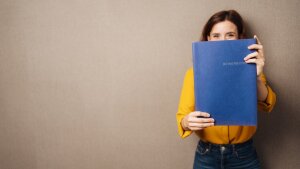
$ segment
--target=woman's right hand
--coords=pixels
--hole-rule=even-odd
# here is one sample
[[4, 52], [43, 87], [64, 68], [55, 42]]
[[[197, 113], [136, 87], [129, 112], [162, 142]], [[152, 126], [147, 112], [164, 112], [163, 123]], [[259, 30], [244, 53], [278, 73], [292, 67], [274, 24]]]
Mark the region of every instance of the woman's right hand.
[[214, 126], [214, 120], [213, 118], [209, 118], [210, 116], [211, 115], [205, 112], [195, 111], [196, 112], [192, 112], [187, 115], [182, 119], [181, 124], [184, 130], [190, 130], [192, 131], [201, 130], [207, 127]]

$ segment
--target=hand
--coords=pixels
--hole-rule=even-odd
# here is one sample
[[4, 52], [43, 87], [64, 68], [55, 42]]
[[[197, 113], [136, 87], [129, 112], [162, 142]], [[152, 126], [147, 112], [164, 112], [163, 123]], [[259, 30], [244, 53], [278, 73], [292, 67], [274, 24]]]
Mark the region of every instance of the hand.
[[196, 112], [192, 112], [184, 117], [181, 123], [182, 127], [186, 130], [193, 130], [191, 131], [201, 130], [207, 127], [214, 126], [214, 119], [212, 118], [207, 118], [211, 115], [205, 112], [195, 111]]
[[265, 59], [263, 50], [263, 46], [256, 35], [254, 35], [254, 37], [257, 41], [257, 44], [253, 44], [247, 47], [249, 48], [247, 49], [251, 49], [258, 50], [246, 56], [244, 59], [246, 63], [256, 63], [257, 72], [257, 76], [260, 76], [262, 74], [264, 65], [265, 63]]

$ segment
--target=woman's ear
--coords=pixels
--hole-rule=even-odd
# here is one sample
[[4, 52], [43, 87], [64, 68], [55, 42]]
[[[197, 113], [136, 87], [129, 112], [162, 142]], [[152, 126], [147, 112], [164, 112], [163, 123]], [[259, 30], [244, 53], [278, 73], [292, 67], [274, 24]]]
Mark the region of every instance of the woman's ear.
[[209, 35], [208, 37], [207, 35], [207, 40], [210, 41], [211, 40]]

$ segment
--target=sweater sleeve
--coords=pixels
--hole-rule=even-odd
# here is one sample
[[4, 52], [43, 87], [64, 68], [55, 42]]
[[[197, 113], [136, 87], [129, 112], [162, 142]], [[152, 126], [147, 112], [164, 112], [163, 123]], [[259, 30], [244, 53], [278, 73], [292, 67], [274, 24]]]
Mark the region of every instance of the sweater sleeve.
[[274, 91], [272, 89], [267, 83], [267, 82], [266, 78], [264, 74], [262, 74], [261, 77], [262, 82], [266, 85], [268, 92], [268, 93], [267, 97], [265, 101], [258, 101], [258, 110], [264, 112], [271, 112], [273, 109], [275, 105], [276, 101], [276, 95]]
[[192, 134], [192, 131], [186, 131], [182, 128], [181, 123], [182, 120], [186, 115], [195, 110], [195, 106], [194, 89], [194, 80], [193, 69], [191, 68], [186, 72], [185, 76], [181, 93], [178, 109], [178, 112], [176, 113], [176, 117], [178, 129], [179, 136], [182, 138], [186, 138], [188, 136]]

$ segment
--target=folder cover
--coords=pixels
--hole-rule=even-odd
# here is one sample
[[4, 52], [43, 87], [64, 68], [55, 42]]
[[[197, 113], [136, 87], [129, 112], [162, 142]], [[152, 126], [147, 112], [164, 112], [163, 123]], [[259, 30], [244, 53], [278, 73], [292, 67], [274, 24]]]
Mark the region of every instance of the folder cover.
[[195, 92], [195, 107], [196, 111], [208, 112], [215, 121], [215, 125], [228, 125], [251, 126], [257, 126], [257, 99], [256, 64], [252, 63], [248, 64], [244, 61], [244, 58], [255, 50], [249, 50], [248, 46], [256, 43], [256, 39], [243, 39], [241, 40], [209, 41], [194, 42], [192, 45], [193, 53], [194, 84]]

